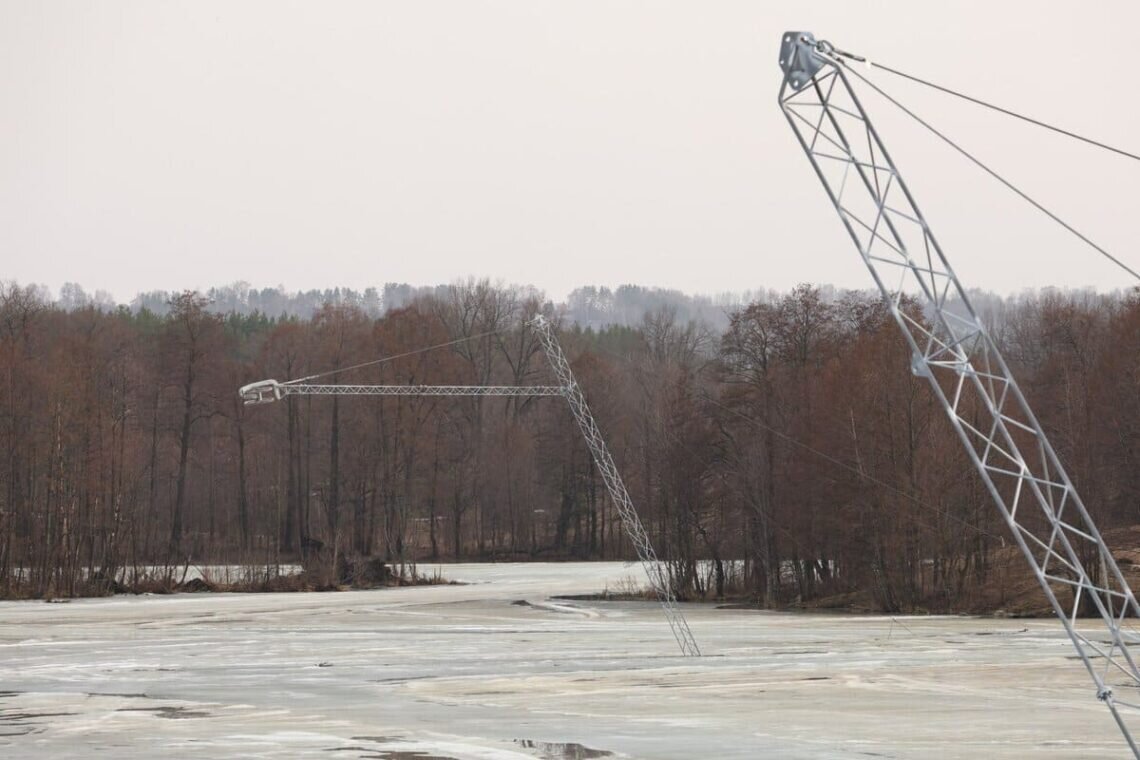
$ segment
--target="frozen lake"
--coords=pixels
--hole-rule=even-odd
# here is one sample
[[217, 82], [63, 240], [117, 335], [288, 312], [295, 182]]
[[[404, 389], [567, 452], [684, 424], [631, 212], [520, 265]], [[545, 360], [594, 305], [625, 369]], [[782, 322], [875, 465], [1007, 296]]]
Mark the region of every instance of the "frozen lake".
[[471, 584], [322, 594], [215, 594], [0, 603], [0, 757], [266, 757], [512, 760], [582, 758], [1047, 758], [1128, 757], [1127, 750], [1060, 626], [1052, 620], [999, 620], [952, 617], [857, 617], [718, 610], [710, 605], [685, 605], [685, 613], [705, 657], [683, 659], [656, 603], [547, 602], [552, 595], [598, 592], [644, 576], [636, 564], [564, 564], [442, 565], [442, 576]]

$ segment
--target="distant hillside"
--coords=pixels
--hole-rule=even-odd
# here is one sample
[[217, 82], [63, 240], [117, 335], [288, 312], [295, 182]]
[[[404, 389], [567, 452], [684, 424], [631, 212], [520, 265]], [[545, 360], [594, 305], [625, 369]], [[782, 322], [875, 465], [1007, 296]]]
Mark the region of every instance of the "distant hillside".
[[[690, 294], [678, 290], [629, 284], [612, 288], [588, 284], [574, 289], [563, 302], [554, 302], [532, 286], [509, 286], [527, 296], [534, 296], [564, 315], [567, 323], [597, 330], [610, 326], [639, 327], [648, 314], [667, 314], [681, 324], [695, 323], [721, 332], [728, 327], [730, 314], [754, 302], [774, 303], [785, 294], [771, 289], [750, 290], [712, 294]], [[209, 288], [203, 294], [210, 303], [208, 310], [216, 313], [309, 319], [326, 304], [356, 307], [374, 319], [390, 311], [407, 307], [419, 298], [442, 298], [450, 285], [415, 286], [405, 283], [390, 283], [361, 290], [345, 287], [291, 291], [282, 286], [257, 288], [243, 281]], [[38, 287], [42, 298], [67, 311], [93, 306], [105, 312], [128, 307], [133, 314], [144, 310], [165, 317], [177, 292], [165, 290], [142, 291], [127, 304], [117, 304], [111, 294], [101, 290], [89, 295], [80, 284], [68, 283], [62, 287], [58, 298], [53, 299], [48, 288]], [[1054, 289], [1030, 291], [1005, 296], [975, 288], [968, 293], [973, 304], [992, 330], [1002, 330], [1011, 311], [1049, 291], [1088, 305], [1104, 305], [1121, 298], [1122, 292], [1100, 293], [1087, 289]], [[836, 302], [850, 292], [822, 284], [820, 294], [825, 302]], [[861, 290], [860, 295], [870, 294], [871, 290]]]
[[[692, 295], [676, 290], [625, 284], [612, 289], [604, 286], [587, 285], [574, 289], [563, 303], [552, 302], [531, 286], [512, 286], [529, 295], [533, 294], [565, 314], [568, 322], [596, 329], [613, 325], [638, 326], [647, 313], [668, 312], [681, 322], [696, 322], [720, 330], [727, 326], [729, 312], [756, 300], [770, 300], [779, 296], [775, 292], [749, 291], [711, 295]], [[309, 319], [326, 304], [357, 307], [372, 318], [409, 305], [418, 298], [442, 296], [448, 285], [415, 286], [404, 283], [387, 283], [380, 287], [367, 287], [361, 290], [347, 287], [290, 291], [281, 286], [257, 288], [244, 281], [208, 288], [203, 294], [210, 302], [210, 312], [246, 315], [257, 313], [273, 317], [285, 316]], [[78, 284], [68, 283], [61, 290], [55, 305], [67, 311], [93, 306], [108, 312], [120, 306], [103, 290], [90, 295]], [[168, 314], [176, 292], [165, 290], [140, 292], [127, 305], [133, 313], [146, 310], [160, 316]]]

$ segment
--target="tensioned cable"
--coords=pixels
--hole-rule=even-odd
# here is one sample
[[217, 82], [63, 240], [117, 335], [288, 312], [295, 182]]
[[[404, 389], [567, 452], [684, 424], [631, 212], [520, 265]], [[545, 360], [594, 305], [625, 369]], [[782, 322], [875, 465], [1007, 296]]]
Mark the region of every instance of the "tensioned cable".
[[451, 346], [496, 334], [499, 330], [491, 330], [475, 335], [467, 336], [450, 341], [381, 358], [308, 376], [279, 383], [285, 385], [310, 381], [318, 378], [325, 377], [348, 371], [378, 364]]
[[743, 420], [772, 433], [790, 443], [855, 474], [869, 482], [896, 493], [920, 507], [939, 514], [985, 536], [1005, 541], [1002, 537], [981, 528], [947, 511], [929, 504], [901, 489], [866, 473], [865, 471], [811, 446], [751, 416], [732, 408], [713, 398], [706, 392], [701, 392], [702, 398], [707, 402], [737, 416]]
[[870, 80], [841, 59], [837, 59], [850, 72], [889, 102], [898, 108], [992, 177], [1113, 263], [1140, 282], [1140, 274], [1086, 236], [1006, 179], [943, 133], [909, 109]]
[[[697, 393], [703, 400], [758, 427], [769, 431], [788, 442], [831, 463], [851, 472], [868, 482], [896, 493], [923, 509], [939, 514], [979, 534], [1005, 542], [1004, 538], [968, 522], [945, 510], [925, 502], [913, 495], [833, 456], [811, 446], [786, 433], [717, 400], [706, 391], [702, 390]], [[611, 351], [595, 346], [594, 351], [606, 354], [620, 361], [627, 361], [627, 357], [622, 357]], [[691, 449], [672, 433], [675, 440], [692, 453]], [[917, 524], [930, 530], [936, 529], [916, 519]], [[662, 427], [670, 434], [666, 425]]]
[[1140, 155], [1104, 143], [997, 105], [953, 89], [901, 71], [875, 61], [843, 51], [835, 50], [836, 54], [855, 61], [861, 62], [873, 67], [975, 104], [1085, 143], [1140, 162]]
[[[705, 392], [700, 395], [707, 401], [755, 425], [768, 430], [791, 443], [856, 474], [867, 481], [897, 493], [921, 507], [940, 514], [980, 534], [995, 538], [1001, 538], [994, 534], [984, 530], [946, 511], [925, 503], [914, 496], [884, 481], [880, 480], [849, 464], [844, 462], [758, 420], [728, 406], [714, 399]], [[282, 385], [298, 383], [378, 364], [451, 346], [496, 334], [499, 330], [492, 330], [426, 347], [312, 375], [283, 382]]]
[[[899, 489], [864, 473], [856, 468], [851, 467], [838, 460], [795, 439], [772, 428], [772, 432], [807, 450], [856, 473], [870, 482], [897, 492], [909, 499], [919, 506], [953, 519], [959, 519], [949, 513], [927, 504]], [[658, 411], [657, 417], [663, 432], [688, 453], [695, 457], [699, 456], [697, 452], [672, 431]], [[705, 390], [698, 393], [704, 401], [718, 406], [762, 427], [766, 427], [761, 423], [712, 399]], [[799, 548], [803, 547], [791, 530], [773, 519], [773, 525], [790, 539]], [[938, 530], [922, 520], [911, 517], [915, 524], [932, 531]], [[959, 520], [965, 526], [977, 531], [981, 534], [996, 537], [968, 523]]]

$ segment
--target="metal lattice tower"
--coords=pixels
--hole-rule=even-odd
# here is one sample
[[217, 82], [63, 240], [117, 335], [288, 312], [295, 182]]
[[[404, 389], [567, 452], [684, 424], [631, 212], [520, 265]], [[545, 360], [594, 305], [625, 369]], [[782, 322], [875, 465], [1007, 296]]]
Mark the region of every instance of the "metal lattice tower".
[[680, 610], [663, 564], [659, 561], [617, 469], [548, 320], [540, 315], [532, 320], [560, 386], [493, 386], [318, 384], [264, 380], [248, 384], [239, 389], [239, 394], [246, 405], [270, 403], [291, 395], [400, 396], [448, 396], [515, 397], [562, 396], [566, 398], [620, 516], [623, 526], [643, 565], [683, 655], [700, 656], [699, 648]]
[[557, 386], [469, 386], [429, 385], [389, 385], [315, 384], [280, 382], [273, 380], [265, 380], [245, 386], [239, 391], [246, 404], [268, 403], [291, 395], [386, 396], [469, 396], [514, 397], [558, 396], [564, 395], [564, 389]]
[[[1140, 754], [1119, 708], [1138, 708], [1140, 676], [1132, 649], [1136, 636], [1124, 628], [1125, 617], [1140, 617], [1136, 599], [995, 344], [951, 268], [851, 86], [842, 61], [832, 46], [801, 32], [787, 32], [781, 40], [780, 63], [784, 76], [778, 102], [911, 348], [914, 373], [927, 377], [930, 384], [1095, 684], [1097, 698], [1107, 706], [1136, 757]], [[900, 308], [904, 291], [917, 294], [927, 318]], [[1079, 613], [1092, 607], [1103, 625], [1095, 629], [1076, 625]]]
[[570, 368], [569, 363], [554, 335], [550, 321], [539, 314], [532, 322], [542, 342], [548, 359], [593, 457], [594, 462], [602, 476], [628, 536], [635, 547], [647, 575], [665, 613], [677, 642], [686, 656], [700, 656], [699, 648], [677, 604], [677, 600], [664, 565], [658, 558], [647, 533], [634, 507], [625, 485]]

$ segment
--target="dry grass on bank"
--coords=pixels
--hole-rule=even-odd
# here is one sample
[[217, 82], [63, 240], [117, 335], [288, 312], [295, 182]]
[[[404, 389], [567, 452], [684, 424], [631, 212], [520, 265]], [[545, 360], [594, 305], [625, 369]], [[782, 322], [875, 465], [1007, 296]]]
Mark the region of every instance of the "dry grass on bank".
[[183, 565], [119, 571], [113, 578], [98, 570], [83, 582], [76, 582], [67, 587], [53, 588], [46, 594], [36, 594], [32, 588], [13, 583], [0, 597], [12, 600], [41, 599], [48, 602], [60, 602], [75, 598], [121, 595], [196, 593], [260, 593], [323, 592], [426, 585], [456, 585], [440, 575], [438, 568], [433, 575], [420, 574], [413, 563], [394, 568], [381, 560], [373, 558], [346, 558], [342, 556], [334, 563], [316, 560], [296, 571], [272, 565], [261, 566], [221, 567]]

